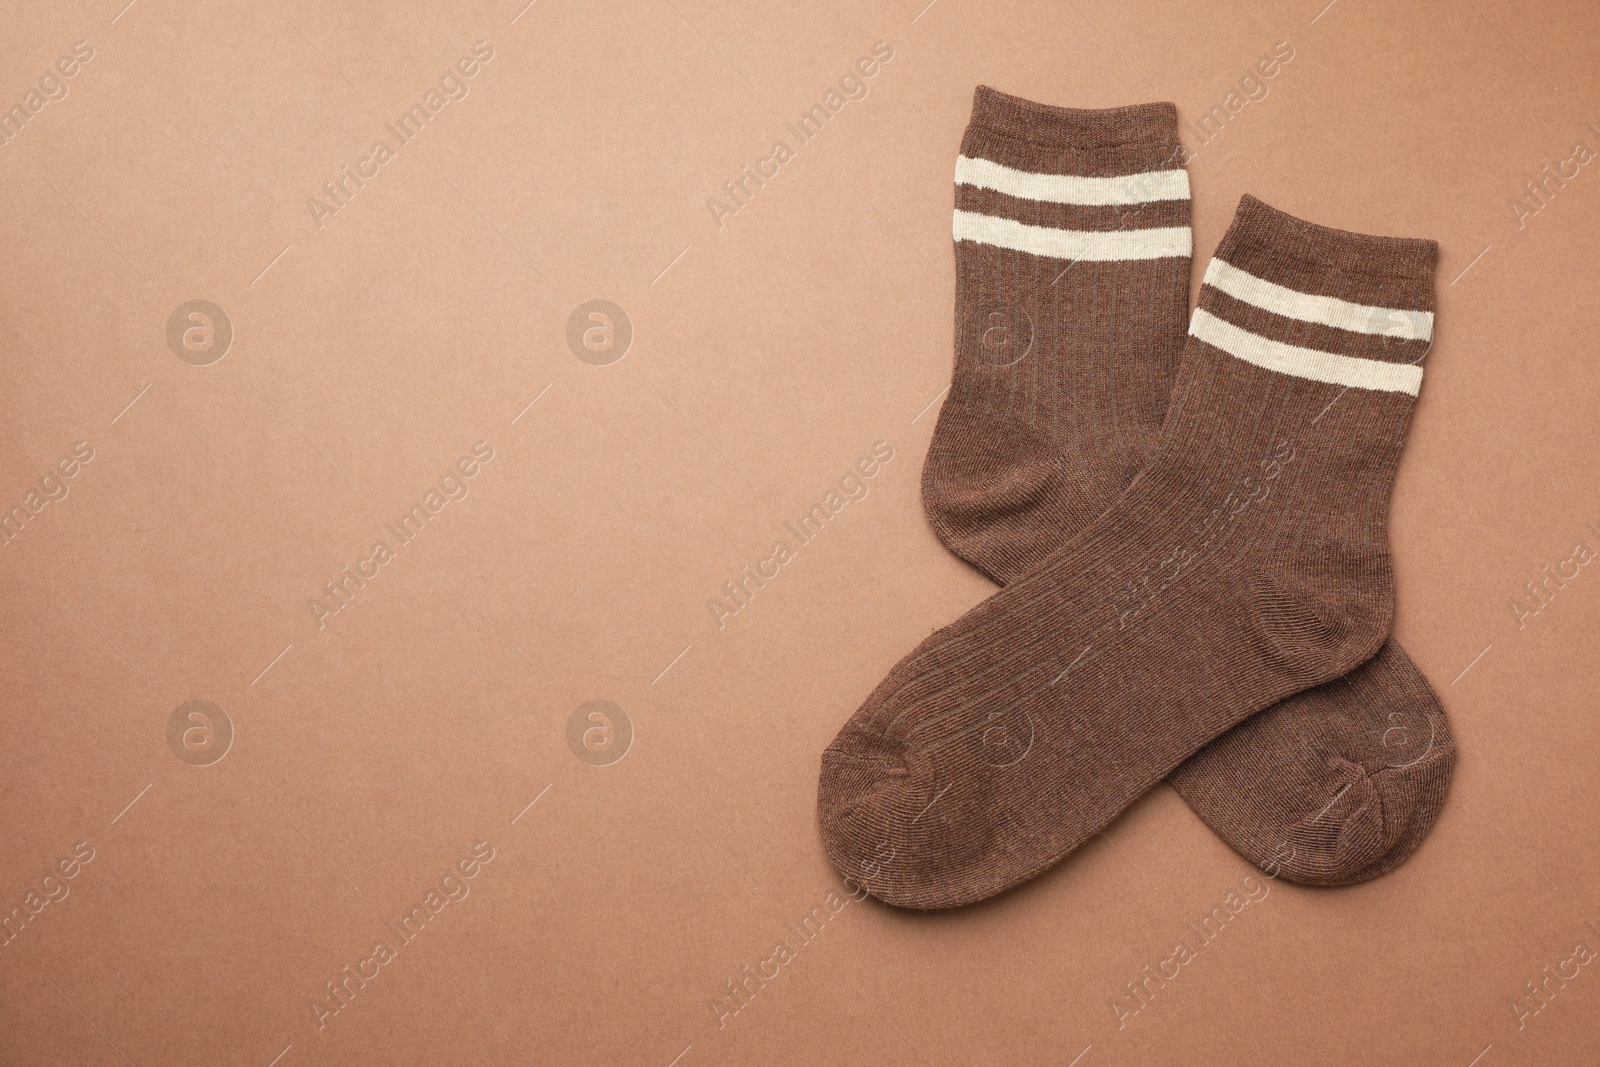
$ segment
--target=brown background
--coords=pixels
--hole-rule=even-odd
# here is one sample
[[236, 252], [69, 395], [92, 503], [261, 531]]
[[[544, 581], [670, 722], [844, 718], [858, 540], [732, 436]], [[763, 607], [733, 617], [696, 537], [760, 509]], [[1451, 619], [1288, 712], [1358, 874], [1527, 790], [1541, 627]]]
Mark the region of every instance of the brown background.
[[[427, 5], [102, 0], [5, 6], [0, 98], [10, 108], [82, 40], [94, 56], [0, 151], [0, 309], [4, 368], [0, 508], [17, 506], [80, 440], [94, 456], [0, 551], [5, 607], [0, 736], [0, 911], [33, 914], [0, 950], [0, 1061], [26, 1064], [579, 1063], [1230, 1064], [1576, 1064], [1597, 1062], [1600, 965], [1584, 966], [1532, 1016], [1528, 984], [1600, 939], [1600, 726], [1594, 714], [1600, 571], [1586, 568], [1521, 628], [1510, 600], [1581, 541], [1600, 549], [1600, 385], [1593, 371], [1600, 176], [1591, 162], [1522, 224], [1510, 203], [1579, 142], [1600, 149], [1600, 20], [1592, 3], [1285, 1], [1209, 8], [1177, 3], [812, 2], [784, 5], [453, 0]], [[1210, 140], [1188, 130], [1201, 265], [1246, 190], [1302, 217], [1362, 231], [1435, 237], [1443, 245], [1437, 339], [1394, 500], [1400, 639], [1442, 693], [1462, 749], [1454, 790], [1434, 834], [1410, 863], [1379, 882], [1332, 892], [1275, 884], [1137, 1014], [1119, 1019], [1109, 1004], [1252, 871], [1161, 787], [1067, 864], [991, 904], [927, 916], [850, 902], [806, 945], [787, 926], [843, 890], [820, 850], [812, 809], [819, 752], [877, 679], [922, 636], [988, 595], [989, 585], [943, 550], [921, 516], [916, 481], [952, 356], [951, 171], [975, 83], [1077, 107], [1172, 98], [1194, 123], [1281, 41], [1295, 57]], [[707, 604], [880, 440], [895, 450], [881, 475], [720, 630]], [[307, 205], [480, 40], [494, 56], [320, 228]], [[481, 841], [495, 857], [321, 1029], [312, 1003]], [[195, 297], [221, 305], [235, 332], [224, 359], [191, 367], [166, 345], [168, 316]], [[567, 318], [594, 297], [621, 305], [635, 332], [624, 359], [594, 367], [568, 350]], [[582, 762], [564, 740], [575, 707], [613, 700], [633, 724], [632, 749], [610, 767]], [[216, 702], [235, 732], [222, 760], [196, 767], [167, 743], [173, 709], [194, 698]], [[481, 440], [495, 455], [408, 546], [384, 531]], [[809, 144], [784, 131], [880, 40], [894, 55]], [[307, 603], [382, 538], [396, 557], [320, 629]], [[719, 228], [706, 202], [779, 138], [794, 156]], [[782, 940], [795, 957], [720, 1026], [713, 1004]], [[45, 884], [82, 841], [94, 859]]]

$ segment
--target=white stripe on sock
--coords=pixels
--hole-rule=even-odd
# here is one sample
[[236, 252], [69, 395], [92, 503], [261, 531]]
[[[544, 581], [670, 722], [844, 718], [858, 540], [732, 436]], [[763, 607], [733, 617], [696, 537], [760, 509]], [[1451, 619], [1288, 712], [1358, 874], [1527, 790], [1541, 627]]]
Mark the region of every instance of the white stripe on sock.
[[1418, 394], [1422, 377], [1421, 367], [1348, 356], [1295, 346], [1261, 337], [1197, 308], [1193, 313], [1189, 330], [1190, 335], [1242, 360], [1269, 370], [1309, 380], [1364, 389]]
[[1029, 225], [1008, 219], [958, 210], [954, 212], [953, 235], [956, 241], [968, 240], [1041, 256], [1076, 261], [1107, 261], [1138, 260], [1188, 256], [1192, 254], [1192, 232], [1189, 226], [1109, 231], [1077, 231]]
[[1427, 312], [1363, 305], [1336, 298], [1302, 293], [1257, 277], [1218, 258], [1212, 258], [1202, 281], [1252, 306], [1291, 318], [1360, 333], [1388, 336], [1400, 340], [1431, 340], [1433, 315]]
[[1047, 202], [1091, 206], [1118, 205], [1190, 199], [1190, 188], [1186, 170], [1178, 169], [1112, 177], [1093, 177], [1047, 174], [1019, 170], [986, 159], [958, 156], [955, 174], [955, 184], [985, 188], [1015, 197]]

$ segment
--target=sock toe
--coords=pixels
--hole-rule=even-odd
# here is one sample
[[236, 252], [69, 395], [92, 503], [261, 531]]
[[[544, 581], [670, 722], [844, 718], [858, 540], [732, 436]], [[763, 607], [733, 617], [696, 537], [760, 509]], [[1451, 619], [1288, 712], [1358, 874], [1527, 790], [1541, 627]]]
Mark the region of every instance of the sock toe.
[[1386, 818], [1384, 799], [1378, 782], [1361, 765], [1336, 757], [1334, 780], [1339, 782], [1334, 795], [1325, 806], [1287, 827], [1286, 847], [1273, 864], [1277, 875], [1290, 881], [1310, 885], [1343, 885], [1376, 862], [1397, 843]]
[[823, 754], [818, 796], [818, 823], [825, 851], [837, 869], [880, 901], [894, 906], [927, 910], [952, 907], [991, 895], [999, 888], [985, 859], [995, 840], [987, 813], [991, 794], [988, 790], [955, 789], [936, 780], [932, 760], [895, 740], [852, 732], [837, 739]]
[[1339, 769], [1348, 775], [1347, 786], [1324, 811], [1305, 818], [1289, 828], [1287, 858], [1277, 865], [1279, 876], [1298, 883], [1321, 886], [1340, 886], [1364, 882], [1393, 870], [1413, 854], [1435, 822], [1449, 789], [1456, 756], [1455, 744], [1448, 742], [1431, 747], [1424, 755], [1405, 765], [1389, 766], [1370, 772], [1353, 764]]
[[824, 847], [831, 861], [842, 873], [865, 883], [874, 872], [874, 861], [882, 857], [877, 843], [885, 837], [886, 815], [896, 807], [895, 795], [903, 790], [909, 772], [898, 748], [885, 739], [864, 735], [839, 736], [823, 753], [818, 790], [818, 820]]
[[1372, 779], [1381, 802], [1386, 824], [1386, 836], [1393, 842], [1377, 859], [1368, 865], [1328, 884], [1337, 885], [1352, 884], [1378, 877], [1397, 867], [1414, 853], [1435, 822], [1448, 792], [1456, 757], [1456, 750], [1453, 742], [1433, 746], [1424, 756], [1403, 766], [1387, 767], [1373, 773]]

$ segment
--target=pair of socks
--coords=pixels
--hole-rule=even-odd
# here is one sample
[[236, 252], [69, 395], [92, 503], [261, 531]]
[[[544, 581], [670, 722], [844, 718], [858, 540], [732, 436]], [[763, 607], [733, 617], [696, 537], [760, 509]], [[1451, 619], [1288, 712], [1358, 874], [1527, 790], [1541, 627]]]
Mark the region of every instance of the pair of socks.
[[1247, 196], [1205, 273], [1197, 310], [1187, 314], [1192, 248], [1189, 187], [1172, 104], [1093, 111], [1048, 107], [980, 87], [957, 163], [954, 232], [958, 272], [955, 370], [923, 471], [923, 503], [944, 544], [1005, 588], [910, 653], [876, 689], [823, 754], [818, 803], [823, 842], [836, 866], [886, 903], [923, 908], [952, 907], [998, 894], [1068, 856], [1164, 777], [1222, 839], [1268, 873], [1311, 885], [1359, 882], [1390, 870], [1413, 852], [1439, 812], [1456, 758], [1438, 698], [1389, 634], [1393, 597], [1386, 519], [1394, 472], [1432, 338], [1434, 242], [1366, 236], [1305, 223]]

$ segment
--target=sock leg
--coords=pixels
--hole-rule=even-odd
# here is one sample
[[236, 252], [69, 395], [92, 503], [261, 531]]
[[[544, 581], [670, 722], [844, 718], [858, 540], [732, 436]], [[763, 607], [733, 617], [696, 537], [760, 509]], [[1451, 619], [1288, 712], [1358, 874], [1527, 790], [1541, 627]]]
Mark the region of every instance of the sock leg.
[[980, 87], [956, 169], [957, 305], [954, 372], [925, 463], [922, 486], [926, 510], [938, 535], [956, 553], [1002, 584], [1059, 545], [1063, 530], [1082, 529], [1127, 486], [1149, 455], [1165, 412], [1182, 348], [1192, 253], [1188, 177], [1176, 161], [1181, 153], [1175, 109], [1168, 103], [1102, 110], [1050, 108]]

